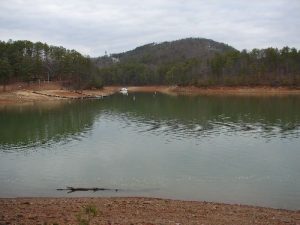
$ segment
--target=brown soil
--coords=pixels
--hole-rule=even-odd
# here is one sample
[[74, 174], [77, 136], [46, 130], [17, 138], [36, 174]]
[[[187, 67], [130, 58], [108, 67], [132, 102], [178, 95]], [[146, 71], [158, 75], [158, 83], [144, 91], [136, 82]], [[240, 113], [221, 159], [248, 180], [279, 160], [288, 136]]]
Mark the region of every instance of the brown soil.
[[300, 211], [292, 211], [258, 207], [237, 205], [189, 201], [170, 200], [149, 198], [136, 198], [131, 198], [30, 198], [0, 199], [0, 224], [68, 224], [79, 224], [78, 219], [78, 215], [85, 216], [84, 209], [87, 206], [94, 206], [97, 210], [97, 215], [91, 219], [90, 224], [172, 224], [176, 225], [181, 224], [189, 224], [232, 225], [237, 224], [241, 225], [246, 224], [275, 224], [296, 225], [300, 224]]
[[[60, 82], [45, 82], [38, 84], [31, 84], [17, 83], [6, 86], [6, 91], [3, 91], [3, 87], [0, 86], [0, 105], [17, 104], [26, 104], [38, 101], [48, 101], [68, 99], [78, 99], [94, 97], [107, 96], [119, 91], [121, 87], [119, 86], [111, 86], [98, 90], [84, 90], [79, 92], [65, 89]], [[274, 95], [300, 95], [300, 89], [294, 89], [283, 87], [274, 88], [270, 87], [222, 87], [200, 88], [192, 86], [185, 87], [173, 86], [132, 86], [127, 88], [129, 92], [134, 92], [163, 93], [171, 95], [232, 95], [251, 96]]]
[[141, 86], [137, 87], [128, 87], [129, 92], [157, 92], [169, 94], [174, 95], [242, 95], [251, 96], [258, 95], [256, 96], [267, 95], [300, 95], [300, 89], [296, 88], [280, 87], [268, 87], [264, 86], [254, 87], [216, 87], [200, 88], [192, 86], [183, 87], [177, 86]]
[[44, 82], [46, 83], [34, 84], [30, 84], [30, 85], [22, 83], [18, 83], [6, 86], [6, 91], [3, 91], [3, 87], [0, 86], [0, 105], [17, 104], [27, 104], [40, 101], [41, 102], [57, 100], [72, 99], [78, 99], [94, 97], [104, 97], [113, 94], [120, 89], [117, 87], [106, 87], [102, 89], [98, 90], [85, 90], [78, 92], [79, 91], [68, 90], [64, 88], [60, 82]]

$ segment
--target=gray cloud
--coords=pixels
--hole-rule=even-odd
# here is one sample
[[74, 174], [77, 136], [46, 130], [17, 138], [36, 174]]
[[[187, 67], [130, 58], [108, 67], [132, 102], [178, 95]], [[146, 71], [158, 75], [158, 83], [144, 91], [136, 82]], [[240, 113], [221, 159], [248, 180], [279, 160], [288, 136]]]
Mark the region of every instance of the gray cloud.
[[126, 51], [143, 44], [190, 37], [204, 37], [227, 43], [239, 49], [247, 49], [267, 47], [271, 46], [275, 47], [290, 46], [300, 48], [300, 0], [254, 0], [250, 1], [244, 0], [155, 0], [148, 1], [136, 0], [129, 0], [125, 1], [117, 0], [104, 1], [100, 0], [66, 0], [62, 1], [56, 0], [0, 0], [0, 40], [15, 39], [26, 39], [34, 41], [40, 41], [55, 45], [59, 45], [77, 50], [84, 54], [94, 56], [103, 55], [106, 49], [109, 53]]

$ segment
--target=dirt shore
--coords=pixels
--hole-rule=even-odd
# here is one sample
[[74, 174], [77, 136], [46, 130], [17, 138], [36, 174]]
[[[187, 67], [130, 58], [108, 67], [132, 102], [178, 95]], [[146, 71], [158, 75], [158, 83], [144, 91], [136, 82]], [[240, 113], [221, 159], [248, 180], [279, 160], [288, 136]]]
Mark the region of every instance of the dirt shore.
[[137, 198], [133, 197], [131, 198], [30, 198], [0, 199], [0, 224], [69, 224], [79, 224], [78, 215], [82, 218], [86, 218], [85, 207], [95, 208], [97, 212], [96, 216], [92, 218], [90, 224], [172, 224], [176, 225], [181, 224], [208, 224], [212, 225], [257, 224], [275, 224], [296, 225], [300, 224], [300, 211], [292, 211], [249, 206], [189, 201], [170, 200], [150, 198]]
[[[121, 87], [119, 86], [109, 86], [99, 90], [87, 90], [79, 91], [69, 90], [63, 87], [61, 83], [57, 82], [46, 83], [30, 84], [18, 83], [6, 86], [6, 91], [3, 91], [3, 87], [0, 87], [0, 105], [17, 104], [26, 104], [39, 101], [48, 101], [71, 99], [98, 98], [108, 96], [119, 91]], [[287, 95], [300, 95], [300, 89], [283, 87], [279, 87], [275, 88], [271, 87], [222, 87], [200, 88], [192, 86], [185, 87], [175, 86], [131, 86], [127, 87], [129, 92], [143, 92], [154, 93], [154, 92], [172, 95], [227, 95], [250, 96], [272, 96], [276, 95], [280, 96]]]
[[267, 95], [300, 95], [300, 88], [276, 87], [268, 87], [264, 86], [254, 87], [215, 87], [201, 88], [193, 86], [188, 86], [184, 87], [178, 86], [139, 86], [135, 87], [128, 87], [128, 92], [157, 92], [174, 95], [236, 95], [253, 96], [258, 95], [256, 96]]
[[99, 98], [108, 96], [118, 91], [120, 87], [105, 87], [102, 89], [76, 91], [67, 89], [63, 87], [61, 83], [57, 82], [48, 82], [50, 83], [33, 84], [27, 85], [29, 84], [19, 83], [15, 84], [6, 86], [5, 91], [3, 91], [3, 87], [0, 86], [0, 104], [4, 105], [13, 104], [29, 104], [33, 102], [46, 102], [62, 100], [78, 99], [91, 98]]

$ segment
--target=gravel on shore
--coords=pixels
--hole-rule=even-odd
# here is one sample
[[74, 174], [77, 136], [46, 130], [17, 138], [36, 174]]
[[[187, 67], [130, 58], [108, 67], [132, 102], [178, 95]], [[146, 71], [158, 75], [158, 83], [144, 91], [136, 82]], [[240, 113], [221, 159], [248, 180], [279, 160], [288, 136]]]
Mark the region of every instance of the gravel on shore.
[[80, 220], [88, 219], [86, 209], [91, 209], [97, 213], [90, 215], [90, 224], [169, 224], [179, 225], [180, 224], [225, 225], [275, 224], [296, 225], [300, 225], [300, 211], [293, 211], [242, 205], [234, 205], [218, 203], [187, 201], [137, 197], [117, 197], [112, 198], [10, 198], [4, 198], [0, 199], [0, 224], [46, 224], [50, 225], [55, 224], [80, 224]]

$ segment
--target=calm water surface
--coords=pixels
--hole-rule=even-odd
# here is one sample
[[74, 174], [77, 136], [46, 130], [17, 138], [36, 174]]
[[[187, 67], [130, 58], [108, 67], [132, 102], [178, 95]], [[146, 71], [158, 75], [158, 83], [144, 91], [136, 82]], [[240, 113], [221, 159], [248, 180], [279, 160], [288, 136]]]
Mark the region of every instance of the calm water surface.
[[[147, 196], [247, 204], [292, 209], [300, 209], [300, 97], [293, 96], [283, 97], [209, 97], [201, 96], [193, 97], [181, 96], [177, 97], [157, 94], [129, 94], [129, 96], [115, 95], [101, 100], [68, 102], [48, 104], [36, 104], [32, 106], [9, 106], [0, 108], [0, 197], [35, 196]], [[67, 186], [117, 188], [121, 191], [91, 192], [77, 192], [69, 194], [64, 191], [56, 191], [56, 188], [63, 188]]]

